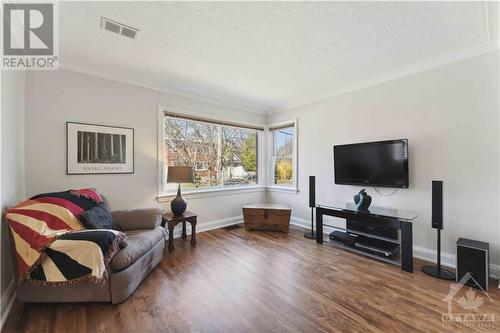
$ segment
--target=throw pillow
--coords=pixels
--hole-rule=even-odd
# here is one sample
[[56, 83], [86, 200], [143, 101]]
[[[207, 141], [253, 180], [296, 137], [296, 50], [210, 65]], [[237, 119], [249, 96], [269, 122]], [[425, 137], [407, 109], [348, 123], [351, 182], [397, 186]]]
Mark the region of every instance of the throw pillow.
[[107, 229], [118, 230], [117, 226], [115, 225], [111, 214], [107, 209], [104, 204], [101, 203], [93, 208], [89, 209], [80, 215], [80, 220], [84, 225], [88, 229]]
[[93, 189], [72, 189], [74, 190], [70, 190], [70, 194], [74, 195], [74, 196], [90, 200], [96, 203], [96, 204], [100, 204], [102, 202], [102, 198], [97, 190]]

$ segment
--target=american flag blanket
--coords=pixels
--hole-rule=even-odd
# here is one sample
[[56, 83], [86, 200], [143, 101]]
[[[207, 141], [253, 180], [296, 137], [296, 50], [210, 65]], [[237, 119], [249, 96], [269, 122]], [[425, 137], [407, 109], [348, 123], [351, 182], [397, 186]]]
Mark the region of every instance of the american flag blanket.
[[61, 192], [42, 194], [25, 201], [13, 208], [8, 210], [6, 216], [13, 238], [16, 252], [20, 280], [30, 280], [36, 283], [55, 286], [72, 284], [77, 281], [88, 280], [100, 285], [106, 282], [106, 266], [120, 247], [126, 236], [119, 231], [103, 229], [85, 230], [78, 218], [83, 212], [94, 207], [102, 201], [98, 193], [91, 190], [77, 190]]

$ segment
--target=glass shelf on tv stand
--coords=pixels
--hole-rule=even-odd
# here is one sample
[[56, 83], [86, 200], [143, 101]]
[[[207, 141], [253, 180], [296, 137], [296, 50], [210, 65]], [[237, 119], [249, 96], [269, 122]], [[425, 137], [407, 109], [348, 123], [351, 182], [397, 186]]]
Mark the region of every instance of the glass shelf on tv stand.
[[366, 210], [361, 210], [356, 208], [355, 204], [346, 202], [333, 202], [331, 203], [320, 203], [315, 207], [330, 209], [340, 211], [347, 211], [355, 214], [372, 216], [377, 217], [401, 220], [406, 222], [410, 222], [414, 221], [417, 217], [417, 215], [410, 211], [406, 210], [389, 208], [381, 207], [371, 206]]
[[354, 234], [371, 238], [389, 242], [391, 243], [400, 245], [400, 240], [393, 239], [373, 234], [363, 232], [359, 231], [340, 227], [323, 223], [323, 227], [327, 227], [338, 230], [343, 231]]
[[384, 256], [371, 253], [362, 250], [354, 247], [355, 246], [348, 245], [342, 242], [334, 240], [328, 238], [328, 240], [325, 240], [324, 243], [330, 245], [334, 247], [340, 248], [344, 250], [365, 256], [378, 260], [399, 266], [401, 263], [400, 258], [400, 254], [395, 255], [392, 257], [384, 257]]

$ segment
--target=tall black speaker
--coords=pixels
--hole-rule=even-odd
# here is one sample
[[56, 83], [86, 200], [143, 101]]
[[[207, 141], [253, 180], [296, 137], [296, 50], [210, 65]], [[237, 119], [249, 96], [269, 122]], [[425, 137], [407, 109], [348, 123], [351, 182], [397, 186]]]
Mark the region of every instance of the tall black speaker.
[[315, 239], [316, 235], [314, 231], [314, 209], [316, 205], [315, 198], [315, 176], [309, 176], [309, 206], [311, 209], [311, 231], [304, 234], [304, 237], [311, 239]]
[[309, 179], [309, 207], [313, 208], [316, 206], [315, 199], [315, 176], [310, 176]]
[[432, 227], [436, 229], [443, 229], [443, 181], [432, 181], [432, 215], [431, 217]]
[[455, 274], [441, 267], [441, 231], [443, 228], [443, 181], [432, 181], [432, 196], [431, 203], [432, 201], [431, 214], [431, 227], [437, 229], [437, 265], [428, 265], [422, 266], [422, 271], [427, 274], [441, 279], [450, 280], [455, 280]]

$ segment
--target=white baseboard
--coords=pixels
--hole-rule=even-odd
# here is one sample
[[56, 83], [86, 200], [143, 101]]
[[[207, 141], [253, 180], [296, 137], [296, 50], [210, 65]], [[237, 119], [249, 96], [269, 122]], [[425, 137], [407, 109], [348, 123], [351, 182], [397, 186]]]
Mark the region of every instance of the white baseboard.
[[[309, 220], [304, 219], [292, 216], [290, 224], [305, 228], [309, 228], [310, 230], [311, 225], [311, 221]], [[329, 229], [331, 229], [327, 227], [325, 227], [324, 230]]]
[[0, 312], [1, 310], [0, 323], [0, 330], [1, 330], [10, 312], [15, 299], [16, 293], [16, 287], [15, 289], [16, 284], [14, 277], [9, 284], [9, 285], [4, 293], [1, 297], [1, 307]]
[[[217, 220], [206, 222], [198, 222], [196, 228], [196, 232], [199, 233], [215, 229], [222, 228], [233, 225], [238, 224], [243, 222], [243, 216], [238, 216]], [[181, 237], [182, 228], [178, 225], [174, 231], [174, 238]], [[191, 233], [191, 228], [188, 222], [186, 228], [186, 232], [189, 236]]]
[[[418, 246], [413, 246], [413, 257], [434, 263], [437, 262], [437, 255], [435, 249], [430, 249]], [[455, 256], [456, 255], [444, 252], [441, 252], [441, 264], [446, 267], [455, 269]]]
[[[435, 249], [430, 249], [413, 245], [413, 257], [415, 258], [424, 260], [433, 263], [437, 263], [437, 257]], [[441, 261], [442, 265], [451, 268], [455, 269], [455, 262], [456, 256], [453, 254], [442, 252], [441, 255]], [[311, 224], [310, 220], [307, 220], [296, 217], [292, 217], [291, 224], [301, 227], [310, 229]], [[492, 264], [490, 263], [489, 267], [490, 269], [490, 277], [494, 279], [500, 279], [500, 265]], [[324, 227], [324, 232], [329, 233], [336, 229]]]

